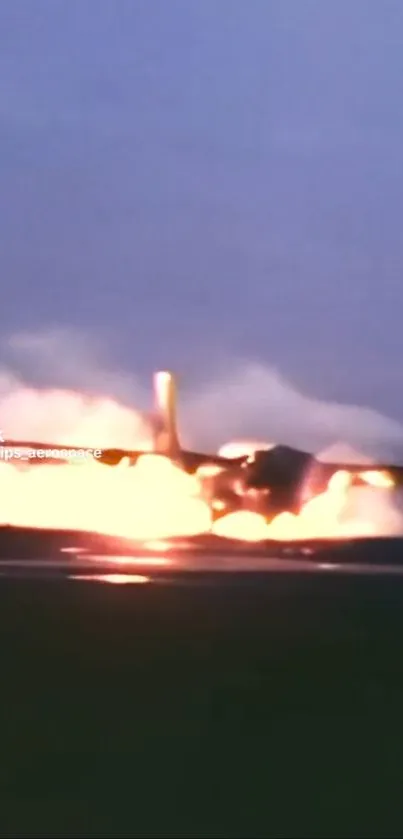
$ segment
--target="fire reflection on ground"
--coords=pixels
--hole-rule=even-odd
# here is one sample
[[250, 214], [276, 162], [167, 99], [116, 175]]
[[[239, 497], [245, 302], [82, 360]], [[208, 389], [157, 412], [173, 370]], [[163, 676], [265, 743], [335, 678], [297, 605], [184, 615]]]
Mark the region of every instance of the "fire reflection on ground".
[[83, 575], [78, 574], [76, 575], [69, 575], [69, 579], [79, 581], [101, 582], [102, 583], [122, 585], [120, 584], [143, 584], [152, 581], [148, 577], [140, 575], [121, 574]]

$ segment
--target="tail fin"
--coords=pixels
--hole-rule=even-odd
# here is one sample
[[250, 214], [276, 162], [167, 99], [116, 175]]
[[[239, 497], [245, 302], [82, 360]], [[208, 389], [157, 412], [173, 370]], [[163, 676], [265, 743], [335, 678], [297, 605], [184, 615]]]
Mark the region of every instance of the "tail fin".
[[176, 414], [176, 390], [174, 377], [172, 372], [160, 371], [154, 374], [155, 421], [154, 432], [154, 452], [175, 458], [180, 452], [180, 445], [177, 431]]

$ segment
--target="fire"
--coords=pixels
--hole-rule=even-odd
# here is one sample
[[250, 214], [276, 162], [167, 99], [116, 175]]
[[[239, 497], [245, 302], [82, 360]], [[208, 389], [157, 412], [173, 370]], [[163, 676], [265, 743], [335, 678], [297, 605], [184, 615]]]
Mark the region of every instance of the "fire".
[[[375, 526], [367, 506], [363, 512], [368, 518], [345, 516], [352, 491], [352, 476], [349, 471], [340, 471], [333, 475], [325, 491], [306, 501], [297, 515], [284, 511], [270, 522], [261, 513], [269, 490], [245, 489], [245, 469], [234, 461], [229, 477], [221, 462], [201, 465], [194, 475], [190, 475], [176, 463], [183, 454], [176, 425], [176, 387], [172, 372], [157, 372], [154, 377], [155, 410], [148, 423], [138, 413], [123, 408], [111, 400], [89, 400], [82, 395], [53, 392], [46, 395], [29, 391], [29, 402], [26, 392], [11, 395], [3, 406], [9, 424], [22, 430], [25, 415], [35, 419], [30, 432], [44, 429], [44, 437], [49, 439], [50, 423], [58, 427], [51, 439], [63, 439], [64, 445], [86, 439], [110, 442], [118, 425], [124, 437], [119, 439], [120, 445], [132, 445], [136, 437], [140, 454], [134, 464], [126, 457], [114, 468], [93, 457], [87, 457], [56, 464], [43, 459], [33, 465], [22, 458], [5, 454], [13, 449], [0, 449], [0, 479], [2, 490], [0, 505], [0, 525], [85, 531], [137, 540], [164, 554], [167, 540], [175, 536], [186, 537], [209, 533], [246, 542], [258, 542], [268, 539], [288, 540], [308, 538], [374, 534]], [[359, 477], [368, 494], [393, 486], [392, 477], [369, 466]], [[251, 441], [242, 441], [222, 448], [220, 454], [229, 458], [247, 456], [251, 464], [257, 449], [270, 449], [272, 445]], [[148, 437], [152, 451], [146, 451], [137, 435]]]
[[[325, 492], [309, 500], [298, 515], [283, 512], [268, 523], [263, 515], [246, 510], [230, 513], [215, 521], [213, 516], [214, 498], [206, 498], [202, 478], [214, 473], [214, 468], [195, 475], [189, 475], [166, 456], [144, 453], [133, 467], [128, 460], [113, 468], [94, 460], [85, 460], [78, 466], [69, 464], [32, 466], [20, 463], [0, 462], [0, 477], [2, 492], [0, 524], [43, 528], [91, 531], [154, 543], [175, 536], [188, 536], [209, 533], [255, 543], [267, 539], [291, 540], [305, 538], [345, 536], [351, 532], [342, 519], [352, 481], [349, 471], [340, 471], [333, 475]], [[374, 471], [370, 473], [372, 485], [386, 486], [386, 477]], [[370, 522], [360, 522], [362, 535], [372, 532]]]
[[0, 463], [0, 480], [4, 489], [2, 509], [2, 524], [48, 528], [76, 529], [137, 539], [142, 541], [167, 538], [178, 534], [188, 536], [208, 531], [211, 526], [211, 515], [209, 507], [201, 498], [197, 481], [172, 463], [169, 459], [158, 455], [143, 454], [132, 468], [127, 460], [114, 469], [96, 461], [84, 462], [79, 466], [67, 464], [22, 467]]
[[378, 488], [390, 488], [394, 486], [393, 478], [386, 472], [373, 470], [370, 470], [360, 473], [361, 480], [371, 486]]

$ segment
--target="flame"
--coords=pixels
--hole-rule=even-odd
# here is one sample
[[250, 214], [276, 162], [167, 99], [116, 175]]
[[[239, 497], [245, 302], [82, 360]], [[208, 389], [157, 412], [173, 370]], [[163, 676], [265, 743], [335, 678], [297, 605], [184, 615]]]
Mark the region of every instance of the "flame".
[[[175, 536], [189, 536], [208, 533], [250, 542], [257, 542], [267, 539], [289, 540], [307, 538], [373, 534], [372, 521], [348, 523], [343, 518], [353, 477], [347, 470], [333, 474], [326, 491], [306, 502], [298, 515], [284, 512], [268, 523], [263, 515], [245, 509], [229, 513], [214, 522], [213, 509], [220, 506], [216, 499], [206, 496], [203, 485], [203, 474], [189, 475], [166, 456], [144, 453], [133, 467], [127, 458], [113, 468], [95, 460], [85, 459], [79, 468], [68, 463], [57, 465], [42, 464], [38, 466], [0, 461], [0, 479], [3, 490], [0, 508], [0, 524], [41, 528], [82, 530], [123, 537], [159, 545], [159, 550], [164, 551], [163, 540]], [[391, 485], [382, 473], [373, 470], [360, 476], [372, 486], [387, 487]], [[204, 470], [204, 478], [214, 475], [216, 470], [212, 467]]]
[[394, 486], [394, 481], [392, 476], [388, 472], [382, 471], [371, 470], [363, 472], [358, 476], [362, 479], [361, 480], [371, 486], [378, 488], [390, 488]]
[[211, 511], [201, 498], [198, 480], [184, 472], [167, 458], [152, 454], [143, 454], [132, 468], [127, 459], [114, 469], [98, 462], [83, 462], [80, 468], [69, 464], [29, 466], [24, 469], [9, 463], [0, 463], [0, 482], [6, 489], [1, 507], [2, 515], [1, 523], [42, 528], [78, 529], [146, 541], [171, 537], [178, 534], [188, 536], [208, 531], [211, 526]]
[[243, 510], [226, 515], [215, 523], [212, 529], [215, 534], [219, 536], [251, 542], [258, 542], [263, 540], [269, 538], [268, 529], [264, 516], [250, 511]]

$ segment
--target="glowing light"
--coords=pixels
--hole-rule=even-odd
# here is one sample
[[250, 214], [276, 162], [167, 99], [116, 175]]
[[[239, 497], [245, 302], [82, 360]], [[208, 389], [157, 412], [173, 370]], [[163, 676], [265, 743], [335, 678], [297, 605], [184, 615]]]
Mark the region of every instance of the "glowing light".
[[142, 584], [150, 582], [150, 578], [145, 576], [137, 575], [109, 574], [102, 575], [70, 575], [69, 579], [82, 581], [99, 582], [114, 584]]
[[226, 506], [225, 502], [223, 500], [219, 499], [213, 499], [212, 502], [212, 508], [218, 512], [223, 511], [225, 510]]
[[251, 542], [257, 542], [268, 538], [268, 529], [265, 518], [261, 515], [247, 511], [238, 511], [225, 516], [213, 524], [212, 529], [213, 533], [219, 536]]
[[61, 554], [62, 553], [71, 554], [75, 555], [81, 553], [85, 553], [86, 549], [85, 548], [77, 547], [65, 547], [60, 549]]
[[152, 551], [162, 552], [166, 552], [170, 551], [172, 547], [170, 543], [166, 541], [159, 540], [150, 541], [145, 543], [144, 547]]
[[219, 455], [226, 458], [233, 459], [245, 456], [252, 456], [257, 451], [268, 450], [274, 447], [274, 444], [256, 441], [240, 440], [223, 445], [219, 450]]
[[328, 571], [338, 570], [340, 567], [340, 565], [332, 563], [319, 563], [317, 567], [321, 570], [330, 570]]
[[394, 486], [394, 481], [391, 475], [387, 471], [367, 470], [369, 471], [362, 472], [359, 476], [363, 481], [371, 486], [379, 488], [390, 488]]
[[89, 554], [85, 556], [85, 560], [96, 562], [109, 563], [116, 565], [128, 566], [132, 565], [167, 566], [172, 564], [172, 560], [164, 557], [154, 557], [144, 556], [140, 557], [134, 556], [114, 556], [102, 554], [98, 555]]

